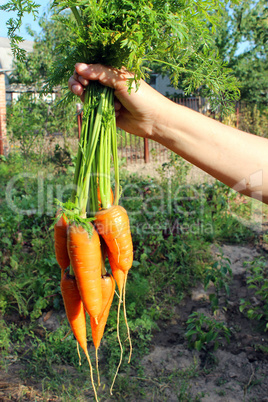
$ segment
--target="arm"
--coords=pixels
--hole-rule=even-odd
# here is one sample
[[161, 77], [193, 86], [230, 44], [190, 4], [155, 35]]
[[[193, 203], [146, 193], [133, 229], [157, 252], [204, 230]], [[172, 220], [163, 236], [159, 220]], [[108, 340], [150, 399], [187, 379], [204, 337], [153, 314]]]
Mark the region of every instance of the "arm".
[[69, 88], [78, 95], [83, 96], [84, 86], [88, 85], [90, 80], [98, 80], [103, 84], [114, 88], [117, 101], [115, 105], [118, 126], [130, 133], [157, 141], [227, 185], [248, 196], [260, 199], [268, 204], [268, 140], [251, 134], [245, 133], [231, 127], [222, 124], [201, 114], [183, 106], [176, 104], [160, 94], [148, 85], [143, 80], [138, 90], [133, 89], [130, 96], [127, 92], [126, 80], [131, 76], [127, 71], [120, 71], [98, 65], [77, 64], [75, 75], [69, 79]]

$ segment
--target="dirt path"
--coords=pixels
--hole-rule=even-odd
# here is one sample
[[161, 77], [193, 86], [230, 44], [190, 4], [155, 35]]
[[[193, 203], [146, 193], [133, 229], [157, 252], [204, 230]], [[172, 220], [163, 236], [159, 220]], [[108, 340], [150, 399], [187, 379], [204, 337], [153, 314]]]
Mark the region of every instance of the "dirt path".
[[[211, 310], [208, 299], [208, 294], [201, 285], [192, 290], [192, 294], [177, 310], [178, 319], [173, 321], [173, 325], [163, 326], [162, 331], [156, 334], [152, 342], [153, 345], [149, 354], [143, 358], [142, 364], [145, 376], [151, 383], [147, 387], [148, 392], [144, 401], [152, 400], [157, 401], [166, 400], [170, 402], [181, 401], [193, 401], [212, 402], [219, 401], [226, 402], [255, 401], [262, 402], [268, 401], [268, 364], [267, 355], [260, 349], [268, 346], [268, 335], [256, 331], [255, 324], [246, 319], [239, 311], [239, 301], [247, 292], [245, 284], [246, 274], [246, 267], [243, 265], [244, 261], [250, 261], [258, 255], [257, 251], [250, 247], [231, 245], [222, 245], [221, 251], [225, 257], [230, 260], [233, 273], [233, 278], [231, 286], [228, 309], [222, 309], [215, 318], [220, 322], [224, 321], [231, 330], [232, 334], [229, 344], [225, 342], [216, 352], [210, 351], [197, 352], [189, 350], [184, 336], [187, 317], [194, 311], [201, 312], [211, 317]], [[160, 383], [152, 389], [153, 380]], [[219, 250], [212, 246], [212, 252], [216, 254]]]

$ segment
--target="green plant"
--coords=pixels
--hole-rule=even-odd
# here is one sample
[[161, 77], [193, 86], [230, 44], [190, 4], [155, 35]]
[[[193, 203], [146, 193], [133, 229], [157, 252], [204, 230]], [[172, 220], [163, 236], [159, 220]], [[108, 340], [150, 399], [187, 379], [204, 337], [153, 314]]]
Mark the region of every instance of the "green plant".
[[211, 293], [209, 296], [210, 301], [213, 312], [219, 309], [219, 295], [221, 290], [224, 290], [228, 297], [230, 293], [229, 284], [232, 277], [232, 271], [230, 265], [230, 260], [222, 255], [221, 255], [218, 261], [214, 262], [211, 266], [206, 267], [204, 271], [204, 287], [206, 291], [207, 289], [211, 282], [212, 282], [215, 288], [215, 293]]
[[248, 265], [247, 270], [248, 276], [246, 281], [247, 283], [248, 289], [252, 289], [253, 293], [248, 295], [247, 299], [241, 299], [239, 309], [250, 319], [259, 321], [262, 329], [267, 332], [268, 328], [268, 279], [267, 262], [264, 257], [259, 257], [250, 262], [245, 262], [245, 265]]
[[161, 168], [157, 169], [160, 175], [162, 181], [167, 180], [168, 177], [173, 183], [174, 181], [172, 188], [176, 184], [185, 184], [187, 176], [190, 171], [192, 167], [192, 164], [191, 164], [181, 157], [173, 152], [169, 153], [169, 161], [162, 164]]
[[238, 125], [240, 130], [254, 134], [264, 137], [268, 137], [267, 136], [268, 114], [266, 109], [262, 112], [259, 110], [256, 104], [244, 104], [242, 103], [238, 112], [239, 113], [238, 117], [235, 113], [224, 117], [223, 122], [225, 124], [235, 127]]
[[4, 364], [3, 357], [8, 354], [8, 350], [10, 346], [10, 337], [11, 329], [1, 317], [0, 318], [0, 348], [1, 352], [0, 367]]
[[45, 116], [42, 112], [39, 101], [34, 101], [30, 94], [23, 94], [18, 101], [13, 103], [8, 107], [7, 114], [7, 128], [11, 140], [14, 144], [19, 143], [21, 151], [25, 156], [29, 156], [30, 151], [38, 144], [44, 136], [45, 132], [44, 125], [45, 127]]
[[41, 98], [34, 98], [31, 94], [25, 93], [15, 102], [12, 102], [7, 108], [7, 128], [12, 151], [18, 146], [23, 156], [28, 158], [33, 155], [38, 155], [38, 158], [43, 160], [48, 158], [44, 151], [46, 143], [53, 139], [54, 134], [63, 138], [64, 146], [60, 154], [60, 146], [56, 144], [54, 156], [62, 165], [63, 162], [67, 163], [66, 158], [70, 158], [69, 152], [66, 148], [66, 144], [67, 132], [69, 137], [73, 137], [76, 128], [75, 109], [75, 104], [71, 103], [65, 107], [64, 113], [61, 107], [54, 102], [50, 102], [45, 101]]
[[198, 312], [194, 312], [188, 317], [187, 324], [187, 331], [185, 335], [188, 341], [189, 347], [197, 349], [198, 351], [205, 350], [213, 346], [213, 350], [217, 350], [220, 345], [220, 343], [224, 337], [229, 344], [231, 332], [224, 323], [216, 321], [215, 319], [208, 317], [202, 313]]

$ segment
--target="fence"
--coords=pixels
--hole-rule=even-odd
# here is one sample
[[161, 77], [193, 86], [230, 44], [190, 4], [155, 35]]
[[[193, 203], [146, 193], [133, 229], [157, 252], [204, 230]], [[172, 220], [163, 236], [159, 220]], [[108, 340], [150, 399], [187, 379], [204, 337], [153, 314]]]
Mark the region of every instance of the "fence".
[[[126, 165], [131, 164], [140, 164], [152, 162], [156, 162], [163, 163], [168, 160], [169, 155], [171, 151], [164, 146], [158, 143], [148, 139], [135, 136], [126, 132], [122, 130], [118, 129], [118, 154], [120, 158]], [[198, 112], [205, 112], [205, 102], [202, 98], [198, 97], [192, 98], [171, 98], [171, 100], [182, 105], [192, 109]], [[81, 110], [77, 109], [78, 123], [78, 132], [80, 138], [81, 124], [81, 116], [80, 111]]]

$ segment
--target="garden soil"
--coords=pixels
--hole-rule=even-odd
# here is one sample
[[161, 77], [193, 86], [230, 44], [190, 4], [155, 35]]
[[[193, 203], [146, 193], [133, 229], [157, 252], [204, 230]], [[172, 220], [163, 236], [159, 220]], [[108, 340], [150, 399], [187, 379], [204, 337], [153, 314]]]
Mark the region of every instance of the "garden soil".
[[[188, 402], [192, 401], [213, 402], [268, 402], [268, 334], [258, 330], [256, 322], [248, 320], [239, 310], [240, 299], [247, 295], [245, 261], [250, 261], [262, 253], [266, 253], [260, 241], [258, 245], [232, 245], [224, 244], [219, 248], [212, 245], [210, 253], [229, 259], [233, 274], [228, 301], [228, 308], [221, 308], [215, 318], [220, 322], [225, 322], [231, 331], [230, 344], [224, 339], [222, 345], [215, 351], [208, 348], [200, 352], [189, 349], [185, 338], [186, 322], [190, 313], [197, 311], [211, 316], [211, 310], [209, 300], [209, 293], [214, 292], [213, 287], [209, 287], [207, 291], [200, 285], [193, 289], [191, 294], [178, 305], [174, 307], [171, 322], [162, 321], [158, 322], [159, 329], [155, 332], [147, 355], [143, 357], [140, 363], [142, 374], [136, 372], [134, 366], [128, 380], [131, 387], [131, 392], [117, 395], [116, 388], [114, 397], [110, 397], [108, 392], [100, 401], [127, 401], [132, 402], [149, 401]], [[30, 379], [22, 381], [19, 374], [24, 370], [23, 359], [16, 360], [10, 355], [7, 360], [6, 370], [0, 371], [0, 402], [15, 401], [61, 401], [60, 397], [42, 392], [42, 384], [36, 384]], [[41, 318], [42, 324], [52, 331], [59, 321], [53, 312]], [[65, 367], [65, 376], [75, 378], [76, 369], [72, 367]], [[92, 393], [75, 400], [80, 402], [93, 401]], [[135, 396], [135, 384], [144, 396]], [[257, 299], [252, 296], [251, 303], [258, 303]], [[222, 301], [222, 306], [226, 304]]]

